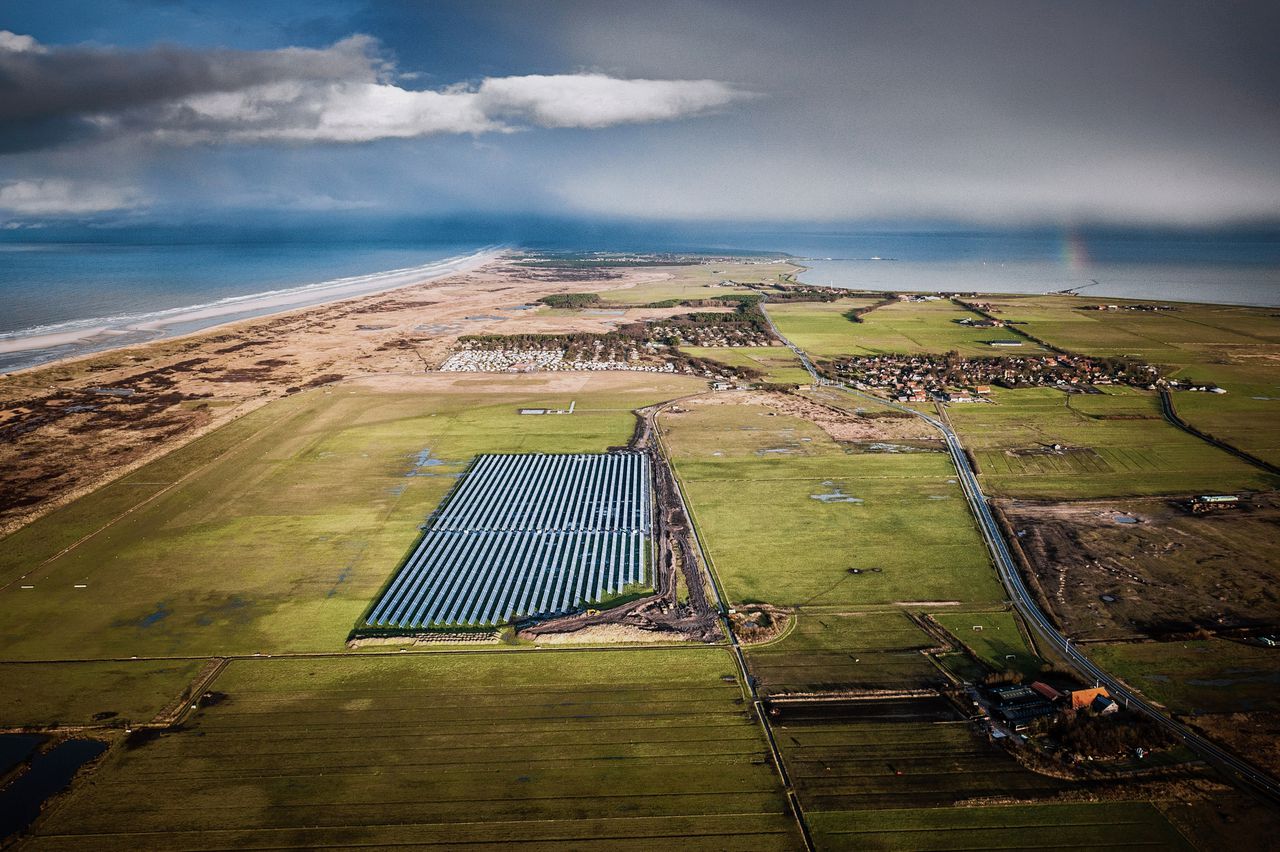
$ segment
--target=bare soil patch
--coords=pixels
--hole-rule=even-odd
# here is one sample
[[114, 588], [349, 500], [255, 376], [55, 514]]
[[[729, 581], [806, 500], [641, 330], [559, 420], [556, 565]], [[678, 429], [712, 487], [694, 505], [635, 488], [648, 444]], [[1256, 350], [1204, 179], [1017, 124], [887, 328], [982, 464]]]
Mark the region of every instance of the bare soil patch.
[[729, 391], [702, 397], [689, 402], [700, 405], [763, 405], [786, 415], [811, 421], [838, 442], [851, 443], [876, 442], [901, 440], [941, 442], [934, 430], [917, 417], [886, 417], [873, 414], [861, 414], [822, 404], [797, 394], [775, 391]]
[[1077, 639], [1160, 638], [1202, 630], [1272, 629], [1280, 624], [1280, 595], [1276, 587], [1280, 562], [1280, 494], [1255, 495], [1248, 506], [1238, 511], [1194, 516], [1170, 500], [1104, 501], [1038, 504], [1003, 501], [1001, 507], [1053, 615], [1066, 632]]

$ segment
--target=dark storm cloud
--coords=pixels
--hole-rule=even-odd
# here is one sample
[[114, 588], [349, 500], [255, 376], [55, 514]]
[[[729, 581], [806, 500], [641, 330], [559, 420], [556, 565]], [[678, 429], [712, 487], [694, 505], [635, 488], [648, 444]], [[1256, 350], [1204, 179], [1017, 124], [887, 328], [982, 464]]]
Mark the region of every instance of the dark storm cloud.
[[[271, 8], [292, 24], [271, 41], [265, 18], [253, 18], [255, 52], [179, 47], [123, 50], [53, 46], [104, 33], [79, 34], [70, 23], [55, 37], [0, 48], [0, 115], [0, 148], [27, 150], [0, 163], [32, 181], [84, 163], [141, 183], [158, 199], [181, 170], [221, 169], [207, 180], [211, 192], [328, 197], [335, 174], [361, 174], [350, 201], [398, 210], [435, 208], [677, 218], [796, 219], [947, 219], [975, 221], [1212, 223], [1280, 218], [1280, 4], [1272, 2], [1014, 2], [764, 2], [760, 0], [504, 0], [500, 2], [285, 0]], [[182, 5], [186, 34], [211, 15], [230, 44], [251, 5]], [[253, 174], [212, 152], [252, 147]], [[311, 50], [295, 49], [301, 20], [316, 33]], [[145, 44], [159, 25], [150, 20], [132, 42]], [[324, 46], [359, 31], [375, 40]], [[573, 128], [567, 133], [514, 133], [530, 128]]]
[[446, 134], [504, 132], [524, 126], [588, 128], [679, 119], [716, 109], [747, 96], [715, 80], [623, 79], [595, 73], [492, 77], [426, 90], [401, 87], [392, 64], [378, 57], [378, 42], [367, 35], [352, 36], [324, 49], [289, 48], [267, 51], [194, 50], [163, 46], [134, 52], [90, 48], [50, 48], [29, 37], [0, 30], [0, 150], [30, 150], [97, 135], [120, 135], [180, 144], [232, 142], [356, 142]]

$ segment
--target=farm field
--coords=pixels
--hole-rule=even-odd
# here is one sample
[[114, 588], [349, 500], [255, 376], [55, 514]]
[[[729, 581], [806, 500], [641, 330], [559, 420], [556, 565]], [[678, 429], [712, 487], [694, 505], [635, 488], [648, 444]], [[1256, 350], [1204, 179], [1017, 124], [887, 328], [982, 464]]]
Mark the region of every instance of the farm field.
[[782, 384], [807, 385], [813, 380], [798, 358], [790, 349], [782, 346], [766, 347], [707, 347], [681, 346], [681, 351], [695, 357], [713, 360], [731, 367], [746, 368], [763, 371], [766, 381]]
[[1277, 695], [1277, 686], [1280, 682], [1280, 653], [1273, 649], [1219, 639], [1202, 639], [1152, 643], [1092, 645], [1088, 651], [1092, 658], [1148, 697], [1179, 713], [1200, 714], [1262, 711], [1280, 714], [1280, 699]]
[[[1000, 318], [1018, 320], [1028, 332], [1057, 346], [1088, 355], [1128, 355], [1166, 368], [1170, 376], [1217, 383], [1229, 392], [1225, 395], [1179, 392], [1174, 395], [1179, 413], [1189, 422], [1204, 431], [1271, 462], [1280, 465], [1280, 437], [1273, 426], [1280, 411], [1280, 385], [1276, 381], [1275, 361], [1280, 340], [1280, 321], [1272, 309], [1214, 305], [1175, 305], [1175, 311], [1162, 312], [1078, 310], [1079, 306], [1097, 303], [1087, 298], [1039, 296], [1013, 297], [987, 297], [1001, 310]], [[1123, 300], [1106, 300], [1123, 306]]]
[[788, 263], [772, 264], [722, 263], [711, 265], [704, 264], [655, 268], [653, 281], [630, 287], [601, 291], [599, 294], [603, 303], [614, 305], [641, 305], [676, 299], [709, 299], [735, 293], [747, 294], [753, 292], [745, 288], [719, 286], [720, 282], [727, 280], [750, 283], [762, 283], [776, 280], [781, 275], [795, 272], [797, 268]]
[[316, 848], [342, 846], [515, 846], [525, 849], [584, 848], [645, 848], [676, 843], [685, 849], [721, 849], [744, 843], [760, 849], [794, 849], [800, 844], [758, 723], [733, 674], [735, 665], [726, 649], [704, 648], [654, 651], [421, 654], [324, 660], [254, 660], [233, 662], [213, 685], [225, 698], [196, 712], [184, 728], [131, 749], [115, 748], [95, 773], [94, 783], [80, 786], [37, 826], [30, 850], [100, 849]]
[[661, 419], [666, 441], [706, 548], [731, 601], [762, 602], [783, 606], [861, 605], [916, 601], [994, 601], [1004, 599], [946, 455], [939, 453], [848, 453], [813, 423], [754, 405], [696, 407], [685, 413]]
[[0, 728], [57, 724], [74, 726], [118, 722], [146, 722], [154, 717], [179, 695], [198, 673], [204, 662], [199, 660], [137, 660], [47, 663], [0, 663]]
[[934, 642], [901, 611], [888, 611], [856, 613], [803, 609], [795, 614], [796, 623], [783, 639], [757, 648], [748, 646], [744, 649], [750, 669], [764, 693], [926, 688], [946, 681], [921, 652]]
[[1090, 646], [1089, 653], [1095, 660], [1149, 698], [1186, 717], [1192, 725], [1230, 749], [1274, 773], [1280, 771], [1280, 701], [1277, 697], [1277, 687], [1280, 683], [1280, 656], [1275, 649], [1218, 639], [1205, 639], [1171, 642]]
[[[227, 427], [235, 438], [227, 441], [222, 430], [40, 520], [6, 540], [0, 562], [0, 577], [27, 576], [0, 591], [6, 618], [0, 629], [0, 660], [126, 658], [131, 656], [244, 654], [341, 649], [348, 633], [417, 539], [419, 526], [472, 457], [483, 452], [595, 452], [626, 443], [634, 428], [632, 409], [704, 386], [692, 380], [643, 374], [504, 377], [478, 375], [391, 377], [295, 394]], [[521, 417], [518, 407], [565, 405], [577, 401], [574, 416]]]
[[1002, 610], [989, 612], [934, 612], [932, 617], [971, 651], [974, 655], [997, 671], [1008, 670], [1017, 671], [1027, 676], [1033, 676], [1041, 670], [1042, 662], [1028, 647], [1015, 616], [1012, 612]]
[[1167, 850], [1189, 850], [1193, 848], [1153, 804], [1142, 802], [1110, 802], [1100, 803], [1025, 804], [990, 807], [889, 809], [811, 813], [810, 822], [819, 849], [915, 850], [920, 849], [1011, 849], [1145, 848]]
[[940, 807], [991, 796], [1032, 798], [1051, 795], [1066, 788], [1069, 783], [1024, 769], [1013, 758], [973, 733], [967, 723], [895, 722], [873, 721], [846, 722], [826, 720], [814, 723], [777, 725], [774, 732], [801, 802], [807, 813], [887, 808], [907, 802], [922, 807]]
[[[994, 405], [952, 405], [947, 411], [954, 428], [976, 460], [985, 491], [1000, 496], [1049, 499], [1225, 492], [1275, 487], [1274, 478], [1164, 421], [1156, 395], [1127, 388], [1110, 388], [1104, 394], [1068, 395], [1050, 388], [994, 389]], [[1051, 449], [1055, 443], [1065, 448], [1058, 453]]]
[[[894, 302], [862, 315], [860, 324], [843, 316], [850, 309], [871, 304], [879, 300], [873, 297], [826, 303], [769, 304], [768, 311], [782, 333], [812, 357], [821, 359], [892, 353], [943, 353], [954, 350], [962, 354], [992, 356], [1002, 351], [989, 345], [990, 340], [1020, 339], [1007, 329], [972, 328], [961, 325], [956, 321], [964, 318], [977, 319], [977, 315], [946, 300], [926, 302]], [[1021, 353], [1040, 351], [1034, 343], [1026, 342], [1015, 351]]]

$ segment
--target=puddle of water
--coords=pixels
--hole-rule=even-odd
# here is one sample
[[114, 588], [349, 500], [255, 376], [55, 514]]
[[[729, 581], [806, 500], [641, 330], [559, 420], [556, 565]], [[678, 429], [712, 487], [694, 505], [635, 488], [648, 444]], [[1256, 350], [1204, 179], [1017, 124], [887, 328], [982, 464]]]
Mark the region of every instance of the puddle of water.
[[157, 603], [156, 610], [138, 620], [138, 625], [143, 628], [148, 628], [168, 617], [171, 613], [164, 602]]
[[1139, 518], [1131, 516], [1118, 515], [1113, 517], [1113, 522], [1120, 524], [1135, 524], [1139, 523]]
[[825, 503], [863, 503], [863, 499], [848, 495], [843, 492], [841, 488], [831, 481], [825, 481], [821, 484], [830, 490], [830, 493], [820, 494], [811, 494], [810, 498]]
[[404, 475], [408, 477], [417, 476], [433, 476], [438, 474], [426, 472], [427, 469], [444, 465], [446, 462], [433, 456], [430, 448], [426, 448], [418, 452], [414, 460], [412, 468]]
[[0, 734], [0, 776], [6, 774], [21, 763], [45, 740], [44, 736], [34, 734], [17, 733], [13, 734]]
[[59, 744], [47, 752], [38, 755], [32, 760], [30, 768], [0, 792], [0, 840], [26, 830], [38, 816], [45, 801], [68, 786], [81, 766], [100, 755], [106, 750], [107, 744], [95, 740], [71, 739]]
[[791, 454], [795, 451], [790, 448], [768, 448], [756, 451], [756, 455], [779, 454]]
[[946, 500], [953, 499], [948, 495], [929, 495], [928, 499], [933, 500]]

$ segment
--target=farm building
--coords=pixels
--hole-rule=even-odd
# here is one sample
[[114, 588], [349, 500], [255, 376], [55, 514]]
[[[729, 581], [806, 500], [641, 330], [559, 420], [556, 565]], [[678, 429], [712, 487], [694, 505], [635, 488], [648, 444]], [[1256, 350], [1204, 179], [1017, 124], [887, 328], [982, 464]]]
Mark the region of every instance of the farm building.
[[1074, 690], [1070, 693], [1071, 704], [1072, 710], [1079, 710], [1087, 708], [1091, 706], [1096, 698], [1101, 697], [1105, 699], [1110, 699], [1108, 690], [1104, 687], [1097, 687], [1088, 689]]
[[649, 583], [649, 539], [652, 517], [649, 460], [645, 454], [630, 453], [481, 455], [447, 498], [421, 540], [364, 621], [366, 627], [403, 629], [497, 625], [521, 618], [558, 615]]

